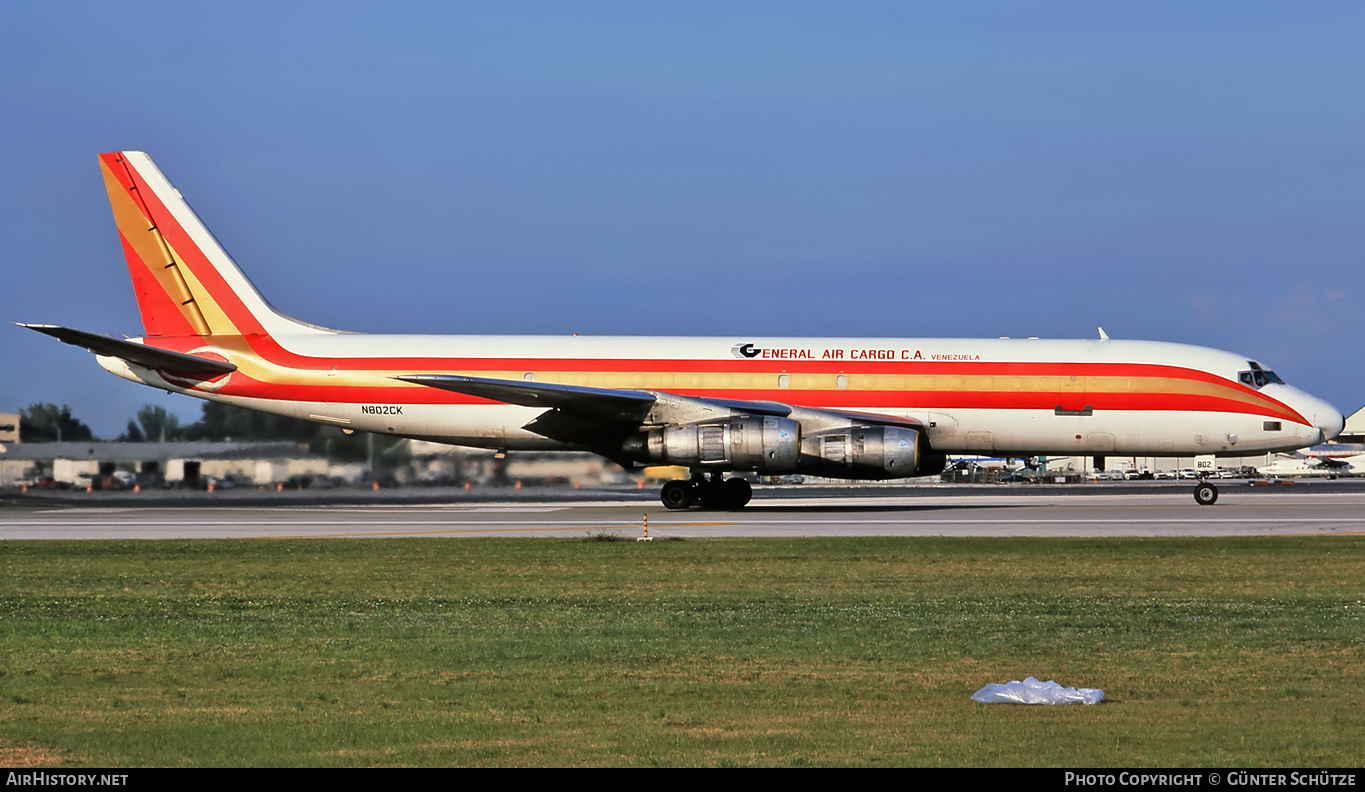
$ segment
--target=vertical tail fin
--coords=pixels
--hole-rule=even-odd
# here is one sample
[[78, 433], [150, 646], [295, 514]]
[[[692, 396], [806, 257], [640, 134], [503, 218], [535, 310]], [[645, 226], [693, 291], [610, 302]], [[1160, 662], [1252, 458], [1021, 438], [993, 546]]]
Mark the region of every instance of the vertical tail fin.
[[101, 167], [147, 336], [265, 335], [334, 332], [286, 317], [269, 306], [146, 153], [129, 151], [99, 154]]

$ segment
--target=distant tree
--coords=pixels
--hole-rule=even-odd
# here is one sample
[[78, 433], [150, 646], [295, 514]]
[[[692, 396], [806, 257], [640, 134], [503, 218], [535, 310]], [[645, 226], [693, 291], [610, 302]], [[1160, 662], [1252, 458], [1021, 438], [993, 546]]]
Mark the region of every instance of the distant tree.
[[93, 439], [93, 433], [87, 425], [72, 416], [68, 405], [57, 406], [50, 403], [34, 403], [20, 411], [20, 437], [26, 442], [68, 442], [89, 440]]
[[136, 418], [142, 437], [151, 442], [163, 442], [180, 439], [183, 433], [178, 417], [168, 412], [165, 408], [156, 405], [146, 404], [138, 410]]
[[217, 402], [204, 402], [200, 420], [184, 428], [183, 435], [186, 439], [224, 441], [262, 440], [267, 441], [293, 441], [313, 453], [327, 456], [332, 461], [365, 461], [368, 452], [367, 433], [357, 432], [346, 434], [339, 428], [251, 410]]
[[117, 439], [120, 442], [144, 442], [146, 439], [136, 421], [130, 419], [125, 430]]
[[306, 442], [317, 436], [318, 425], [304, 421], [210, 401], [203, 404], [200, 420], [184, 429], [184, 436], [189, 439], [197, 439], [221, 441], [230, 440], [266, 440]]

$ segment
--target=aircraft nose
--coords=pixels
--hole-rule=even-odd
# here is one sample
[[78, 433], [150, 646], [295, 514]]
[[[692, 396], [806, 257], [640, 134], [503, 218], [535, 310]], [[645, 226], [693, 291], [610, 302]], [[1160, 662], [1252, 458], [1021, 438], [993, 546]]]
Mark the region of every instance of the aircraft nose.
[[1313, 423], [1323, 434], [1323, 442], [1329, 441], [1340, 435], [1344, 427], [1345, 418], [1342, 413], [1331, 405], [1319, 400], [1320, 409], [1313, 415]]
[[1339, 410], [1327, 402], [1295, 388], [1288, 388], [1286, 395], [1290, 397], [1284, 401], [1309, 422], [1309, 426], [1298, 429], [1298, 439], [1310, 445], [1326, 442], [1338, 436], [1344, 428], [1345, 419]]
[[1326, 442], [1338, 436], [1343, 430], [1345, 420], [1343, 414], [1332, 405], [1321, 399], [1304, 394], [1303, 399], [1303, 404], [1306, 409], [1301, 409], [1300, 413], [1309, 419], [1312, 425], [1322, 434], [1316, 443]]

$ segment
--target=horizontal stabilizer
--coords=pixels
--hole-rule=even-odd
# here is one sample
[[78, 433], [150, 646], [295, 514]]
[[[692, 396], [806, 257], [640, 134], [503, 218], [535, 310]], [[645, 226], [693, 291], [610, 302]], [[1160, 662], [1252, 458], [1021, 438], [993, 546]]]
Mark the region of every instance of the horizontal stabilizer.
[[144, 344], [68, 328], [50, 325], [15, 323], [20, 326], [48, 335], [66, 343], [81, 347], [97, 355], [115, 357], [149, 369], [196, 375], [217, 376], [235, 371], [237, 367], [229, 362], [209, 359], [148, 346]]

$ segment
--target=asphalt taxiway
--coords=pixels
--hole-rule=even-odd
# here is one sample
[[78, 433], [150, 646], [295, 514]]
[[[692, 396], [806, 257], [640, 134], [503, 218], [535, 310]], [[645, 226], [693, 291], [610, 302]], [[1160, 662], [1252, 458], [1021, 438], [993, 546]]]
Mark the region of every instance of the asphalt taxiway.
[[1365, 534], [1365, 491], [1300, 488], [1296, 491], [1255, 492], [1244, 488], [1226, 489], [1216, 506], [1197, 506], [1186, 490], [1082, 492], [1059, 487], [1050, 492], [1006, 493], [989, 489], [975, 494], [889, 491], [846, 492], [812, 491], [757, 496], [747, 508], [737, 511], [668, 511], [655, 500], [601, 492], [574, 499], [527, 497], [441, 503], [304, 504], [265, 506], [236, 503], [149, 506], [126, 500], [91, 505], [41, 501], [12, 503], [0, 509], [0, 540], [32, 539], [345, 538], [380, 537], [580, 536], [605, 532], [631, 537], [642, 536], [646, 521], [652, 537], [875, 536], [1146, 536], [1150, 537]]

